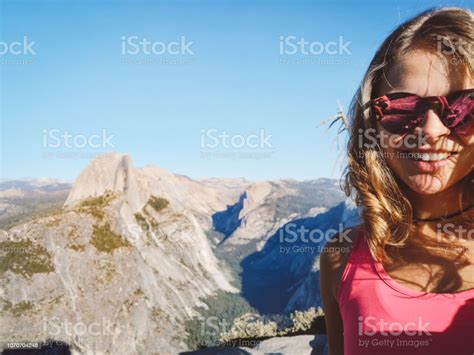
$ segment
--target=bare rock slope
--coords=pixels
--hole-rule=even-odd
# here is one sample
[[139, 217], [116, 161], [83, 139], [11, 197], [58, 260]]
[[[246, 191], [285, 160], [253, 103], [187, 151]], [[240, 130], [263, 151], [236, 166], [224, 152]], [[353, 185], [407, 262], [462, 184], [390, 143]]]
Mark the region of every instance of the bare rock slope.
[[[0, 297], [3, 309], [1, 339], [37, 341], [52, 339], [64, 341], [71, 345], [73, 351], [90, 354], [100, 353], [125, 354], [148, 353], [173, 354], [186, 349], [182, 321], [194, 315], [194, 307], [200, 304], [200, 300], [220, 290], [235, 292], [224, 269], [213, 254], [201, 225], [194, 214], [180, 204], [185, 202], [185, 198], [169, 200], [170, 195], [154, 176], [154, 183], [150, 185], [149, 176], [158, 173], [155, 169], [135, 170], [128, 156], [119, 154], [95, 160], [84, 170], [76, 181], [63, 209], [54, 215], [32, 221], [9, 230], [0, 240], [3, 256], [0, 268], [0, 276], [3, 287]], [[196, 201], [195, 209], [216, 208], [223, 206], [199, 206]], [[222, 197], [211, 198], [211, 202], [218, 204]]]
[[[244, 179], [218, 179], [194, 180], [182, 175], [175, 174], [153, 165], [135, 169], [129, 156], [115, 153], [97, 157], [83, 170], [73, 185], [55, 186], [53, 190], [70, 191], [63, 207], [47, 215], [15, 226], [0, 234], [0, 269], [2, 321], [0, 336], [11, 341], [43, 341], [50, 339], [64, 341], [70, 345], [73, 352], [88, 354], [104, 353], [117, 354], [173, 354], [187, 350], [184, 321], [198, 315], [197, 310], [208, 307], [201, 301], [221, 291], [241, 293], [252, 307], [263, 313], [290, 312], [320, 305], [318, 259], [321, 244], [293, 238], [295, 228], [301, 227], [326, 233], [335, 228], [351, 225], [357, 222], [356, 208], [343, 202], [345, 198], [335, 180], [323, 179], [303, 181], [285, 180], [250, 182]], [[241, 350], [248, 353], [279, 351], [286, 353], [296, 348], [292, 339], [268, 340], [259, 348]], [[17, 185], [6, 183], [3, 199], [18, 197]], [[226, 265], [241, 278], [235, 283]], [[312, 350], [308, 340], [304, 346], [300, 353]], [[282, 254], [282, 247], [289, 251]]]

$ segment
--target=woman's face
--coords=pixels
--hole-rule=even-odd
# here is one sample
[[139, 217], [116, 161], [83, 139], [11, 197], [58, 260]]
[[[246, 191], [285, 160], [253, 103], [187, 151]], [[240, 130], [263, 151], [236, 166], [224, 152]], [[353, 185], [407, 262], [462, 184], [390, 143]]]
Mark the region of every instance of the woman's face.
[[[384, 155], [388, 165], [403, 182], [416, 193], [425, 195], [438, 193], [456, 184], [469, 174], [473, 170], [474, 160], [474, 135], [461, 137], [454, 134], [442, 123], [438, 116], [433, 110], [427, 111], [421, 124], [410, 134], [414, 135], [409, 139], [405, 136], [391, 134], [378, 125], [380, 137], [388, 137], [382, 147]], [[448, 72], [445, 60], [430, 52], [419, 50], [414, 50], [400, 59], [388, 72], [385, 81], [378, 91], [378, 96], [394, 92], [409, 92], [422, 97], [429, 96], [444, 96], [456, 91], [474, 87], [472, 76], [468, 78], [464, 71]], [[429, 158], [435, 161], [421, 161], [406, 157], [421, 152], [437, 153]]]

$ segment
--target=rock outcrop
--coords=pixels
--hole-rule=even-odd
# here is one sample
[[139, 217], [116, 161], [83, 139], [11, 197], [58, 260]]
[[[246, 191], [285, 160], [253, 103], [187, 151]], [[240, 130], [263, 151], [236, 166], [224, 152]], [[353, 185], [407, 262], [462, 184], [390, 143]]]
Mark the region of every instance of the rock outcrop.
[[[244, 346], [240, 347], [214, 347], [192, 352], [183, 353], [180, 355], [212, 355], [216, 354], [223, 355], [264, 355], [268, 354], [295, 355], [328, 355], [326, 336], [322, 335], [298, 335], [300, 336], [278, 337], [272, 338], [259, 342], [257, 346], [253, 347]], [[249, 345], [253, 345], [253, 341], [249, 340]]]
[[72, 206], [87, 198], [100, 196], [109, 191], [122, 193], [131, 209], [134, 213], [140, 210], [146, 203], [150, 195], [149, 189], [147, 189], [146, 180], [133, 168], [131, 159], [128, 155], [124, 154], [113, 153], [100, 156], [92, 161], [81, 173], [75, 182], [71, 191], [65, 203], [65, 206]]
[[[187, 350], [184, 322], [197, 314], [197, 306], [206, 307], [203, 300], [219, 292], [238, 292], [231, 274], [240, 272], [242, 293], [253, 306], [268, 306], [267, 310], [281, 313], [320, 305], [318, 283], [318, 252], [294, 251], [282, 253], [281, 247], [309, 247], [308, 243], [301, 240], [287, 242], [288, 231], [284, 228], [291, 224], [326, 231], [341, 224], [349, 225], [357, 222], [356, 207], [343, 203], [344, 197], [333, 180], [322, 179], [302, 182], [291, 180], [252, 182], [242, 179], [218, 179], [196, 180], [169, 172], [157, 166], [134, 168], [130, 157], [124, 154], [107, 154], [92, 161], [76, 179], [62, 209], [56, 210], [46, 217], [36, 218], [0, 233], [0, 267], [2, 322], [0, 336], [11, 341], [43, 341], [50, 339], [66, 342], [72, 351], [85, 354], [106, 353], [134, 354], [141, 353], [173, 354]], [[303, 354], [314, 349], [314, 338], [284, 337], [266, 340], [255, 348], [240, 349], [247, 353], [281, 352], [291, 354], [294, 349]], [[3, 195], [5, 199], [22, 193], [15, 184], [5, 186]], [[53, 190], [71, 187], [56, 185]], [[242, 269], [228, 270], [229, 265]]]
[[191, 210], [179, 206], [178, 199], [171, 201], [157, 194], [166, 191], [170, 186], [161, 187], [159, 180], [150, 185], [150, 174], [134, 169], [127, 155], [114, 155], [93, 161], [81, 174], [74, 184], [63, 209], [54, 215], [38, 219], [16, 227], [1, 235], [0, 246], [3, 252], [0, 273], [2, 285], [1, 303], [3, 311], [1, 333], [1, 339], [37, 341], [52, 339], [66, 342], [74, 352], [91, 354], [100, 353], [128, 354], [147, 353], [173, 354], [186, 349], [183, 322], [196, 314], [194, 309], [205, 298], [219, 291], [236, 292], [224, 267], [215, 257], [202, 227]]

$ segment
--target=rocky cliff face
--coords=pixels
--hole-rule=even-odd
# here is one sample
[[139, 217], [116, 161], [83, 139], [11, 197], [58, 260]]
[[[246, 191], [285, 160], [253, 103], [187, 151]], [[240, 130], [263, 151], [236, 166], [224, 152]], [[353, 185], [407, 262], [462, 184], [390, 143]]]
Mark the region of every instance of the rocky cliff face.
[[245, 189], [245, 197], [241, 209], [235, 212], [239, 214], [240, 225], [225, 241], [226, 246], [230, 248], [245, 245], [250, 241], [259, 241], [257, 249], [261, 249], [269, 238], [283, 226], [290, 221], [305, 217], [316, 216], [346, 199], [338, 186], [333, 180], [321, 179], [311, 181], [301, 182], [289, 180], [266, 181], [249, 184]]
[[[129, 156], [122, 154], [112, 154], [97, 158], [88, 165], [74, 183], [63, 207], [46, 217], [33, 219], [0, 234], [0, 280], [3, 286], [0, 296], [3, 318], [0, 336], [11, 341], [56, 339], [67, 342], [74, 351], [93, 354], [99, 352], [127, 354], [146, 353], [173, 354], [186, 349], [183, 321], [197, 315], [197, 306], [207, 307], [201, 301], [220, 291], [241, 292], [250, 304], [263, 313], [281, 313], [320, 305], [318, 283], [318, 259], [321, 243], [293, 237], [292, 231], [299, 226], [324, 232], [357, 223], [356, 207], [347, 204], [335, 181], [324, 179], [300, 182], [292, 180], [250, 182], [244, 179], [211, 179], [199, 181], [152, 166], [135, 169]], [[230, 265], [238, 265], [241, 281], [235, 283], [224, 260]], [[241, 291], [232, 286], [241, 283]]]
[[65, 203], [65, 206], [71, 206], [76, 204], [86, 198], [91, 197], [97, 197], [103, 195], [106, 191], [119, 192], [127, 202], [133, 214], [138, 211], [143, 207], [150, 196], [150, 192], [147, 188], [147, 182], [132, 166], [131, 158], [127, 155], [123, 154], [108, 154], [99, 157], [91, 162], [87, 168], [81, 173], [75, 182], [71, 191]]
[[325, 211], [312, 216], [305, 216], [293, 219], [282, 226], [268, 238], [261, 249], [243, 258], [241, 262], [242, 269], [241, 274], [243, 296], [261, 313], [266, 314], [281, 313], [321, 306], [319, 291], [319, 256], [327, 241], [337, 232], [357, 223], [358, 219], [357, 209], [349, 204], [343, 202]]
[[152, 353], [171, 354], [185, 349], [182, 321], [194, 315], [194, 308], [204, 298], [219, 290], [231, 292], [237, 291], [230, 283], [224, 267], [216, 260], [203, 230], [192, 213], [160, 196], [155, 196], [159, 189], [149, 187], [146, 174], [133, 169], [129, 156], [117, 155], [106, 161], [94, 160], [77, 179], [63, 209], [55, 215], [33, 221], [10, 230], [2, 236], [1, 244], [3, 256], [0, 272], [3, 288], [1, 297], [3, 312], [2, 338], [14, 340], [41, 340], [52, 339], [64, 341], [81, 353]]

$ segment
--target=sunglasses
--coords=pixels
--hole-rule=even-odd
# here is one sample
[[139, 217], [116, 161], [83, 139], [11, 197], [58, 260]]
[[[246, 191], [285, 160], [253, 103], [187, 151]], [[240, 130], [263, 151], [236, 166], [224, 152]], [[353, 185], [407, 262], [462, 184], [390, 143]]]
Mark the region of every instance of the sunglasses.
[[464, 136], [474, 134], [474, 122], [473, 118], [474, 104], [473, 100], [474, 96], [474, 89], [469, 89], [452, 93], [447, 96], [443, 96], [421, 97], [414, 94], [401, 92], [388, 94], [374, 99], [370, 101], [373, 117], [380, 122], [381, 126], [390, 133], [397, 134], [404, 134], [412, 131], [421, 124], [427, 111], [431, 109], [435, 111], [444, 125], [456, 134]]

